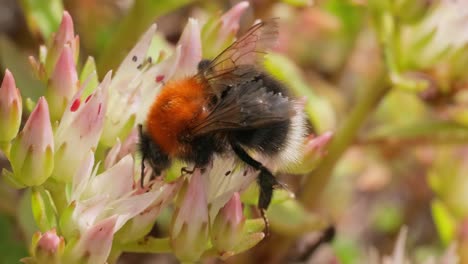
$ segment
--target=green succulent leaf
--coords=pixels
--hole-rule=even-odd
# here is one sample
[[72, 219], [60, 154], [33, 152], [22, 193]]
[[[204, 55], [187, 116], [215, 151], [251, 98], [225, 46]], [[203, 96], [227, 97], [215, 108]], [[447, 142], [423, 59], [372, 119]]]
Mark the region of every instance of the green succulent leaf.
[[304, 207], [296, 200], [290, 199], [282, 203], [274, 204], [273, 203], [270, 207], [267, 214], [271, 226], [275, 231], [287, 236], [294, 236], [322, 229], [327, 225], [323, 220], [312, 214], [306, 211]]
[[98, 87], [99, 82], [94, 58], [90, 56], [86, 61], [86, 62], [81, 72], [80, 77], [80, 83], [82, 84], [86, 84], [86, 86], [82, 94], [82, 98], [85, 98], [95, 91], [93, 90]]
[[31, 194], [32, 202], [32, 207], [34, 218], [40, 229], [43, 232], [47, 231], [57, 226], [57, 211], [53, 200], [50, 194], [47, 190], [42, 187], [34, 187]]
[[440, 237], [443, 243], [447, 245], [453, 240], [457, 226], [457, 223], [453, 216], [449, 211], [449, 209], [444, 205], [442, 201], [436, 199], [431, 202], [431, 207], [433, 219]]
[[63, 5], [61, 0], [22, 0], [20, 2], [25, 14], [26, 19], [30, 30], [34, 33], [40, 35], [44, 39], [48, 39], [52, 33], [58, 29], [61, 19], [63, 11]]

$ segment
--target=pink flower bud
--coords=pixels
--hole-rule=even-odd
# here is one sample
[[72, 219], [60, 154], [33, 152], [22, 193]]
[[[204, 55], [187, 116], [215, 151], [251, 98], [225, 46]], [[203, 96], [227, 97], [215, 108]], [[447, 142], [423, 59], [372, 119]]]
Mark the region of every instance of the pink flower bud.
[[37, 250], [40, 250], [48, 253], [49, 254], [54, 254], [59, 250], [59, 246], [64, 244], [64, 240], [63, 237], [59, 237], [57, 234], [55, 229], [51, 229], [53, 230], [48, 231], [41, 235], [40, 239], [37, 243]]
[[236, 35], [239, 28], [239, 22], [242, 15], [249, 6], [249, 2], [243, 1], [234, 6], [228, 11], [220, 18], [209, 21], [203, 28], [203, 55], [207, 57], [214, 57], [231, 43], [234, 39]]
[[16, 87], [15, 81], [11, 73], [7, 68], [4, 78], [0, 87], [0, 142], [8, 142], [12, 140], [17, 134], [21, 123], [22, 107], [22, 101], [21, 96], [19, 91]]
[[234, 6], [221, 17], [221, 26], [219, 39], [226, 39], [231, 35], [235, 36], [237, 32], [239, 29], [239, 22], [241, 17], [245, 11], [249, 6], [249, 2], [245, 1], [241, 1], [243, 2], [240, 2]]
[[47, 51], [47, 55], [45, 59], [45, 66], [46, 72], [50, 75], [56, 66], [57, 61], [64, 48], [67, 44], [70, 48], [73, 60], [76, 61], [78, 56], [79, 48], [79, 40], [77, 36], [75, 36], [73, 22], [72, 18], [68, 12], [64, 11], [61, 23], [57, 33], [53, 36], [52, 41], [48, 46]]
[[45, 99], [41, 97], [18, 137], [14, 140], [11, 151], [11, 162], [15, 179], [20, 183], [27, 186], [38, 185], [42, 184], [51, 174], [54, 162], [53, 158], [54, 148], [53, 134], [49, 116], [49, 112], [47, 103]]
[[196, 170], [191, 177], [189, 182], [185, 184], [186, 192], [180, 197], [181, 203], [174, 214], [171, 229], [171, 243], [173, 251], [177, 258], [181, 261], [186, 261], [191, 262], [199, 260], [203, 252], [207, 249], [208, 243], [208, 210], [205, 186], [200, 171]]
[[78, 88], [78, 77], [73, 56], [72, 51], [69, 45], [65, 45], [59, 57], [50, 79], [50, 84], [48, 88], [46, 97], [49, 103], [52, 120], [59, 120], [69, 102], [76, 93]]
[[245, 221], [242, 210], [242, 204], [240, 200], [240, 195], [236, 192], [224, 207], [220, 210], [218, 214], [215, 218], [212, 225], [211, 232], [211, 239], [214, 246], [219, 252], [224, 254], [225, 252], [230, 251], [237, 245], [241, 238], [242, 231]]
[[73, 41], [74, 37], [75, 37], [74, 30], [74, 26], [72, 18], [68, 12], [64, 10], [61, 23], [57, 32], [55, 36], [55, 41], [59, 44], [64, 45], [69, 42]]
[[305, 149], [306, 155], [318, 155], [323, 156], [326, 152], [325, 148], [331, 140], [333, 137], [333, 132], [328, 131], [330, 132], [326, 132], [321, 135], [316, 137], [312, 137], [307, 141]]
[[295, 173], [307, 173], [313, 170], [320, 162], [327, 153], [327, 148], [330, 142], [333, 137], [333, 132], [326, 132], [319, 136], [311, 135], [306, 141], [303, 150], [303, 154], [301, 158], [302, 162], [295, 164], [291, 165], [291, 171]]
[[62, 255], [64, 250], [65, 244], [64, 237], [58, 236], [55, 229], [53, 229], [43, 233], [37, 232], [33, 235], [32, 239], [31, 248], [31, 252], [32, 256], [21, 260], [25, 263], [45, 263], [56, 264], [60, 263]]

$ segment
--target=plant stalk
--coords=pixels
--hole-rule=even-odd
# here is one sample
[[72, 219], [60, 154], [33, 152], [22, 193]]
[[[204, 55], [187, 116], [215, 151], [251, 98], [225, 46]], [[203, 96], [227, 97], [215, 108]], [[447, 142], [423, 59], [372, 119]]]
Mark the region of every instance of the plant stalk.
[[146, 237], [137, 241], [122, 245], [119, 248], [123, 251], [127, 252], [144, 253], [167, 253], [172, 251], [171, 248], [169, 238], [160, 238]]
[[306, 208], [311, 209], [317, 208], [322, 194], [333, 173], [336, 164], [352, 142], [353, 142], [362, 125], [373, 111], [389, 89], [389, 86], [386, 82], [378, 86], [370, 85], [357, 102], [351, 112], [349, 116], [340, 129], [338, 130], [330, 144], [328, 155], [324, 159], [316, 170], [307, 175], [303, 190], [300, 196], [300, 200]]

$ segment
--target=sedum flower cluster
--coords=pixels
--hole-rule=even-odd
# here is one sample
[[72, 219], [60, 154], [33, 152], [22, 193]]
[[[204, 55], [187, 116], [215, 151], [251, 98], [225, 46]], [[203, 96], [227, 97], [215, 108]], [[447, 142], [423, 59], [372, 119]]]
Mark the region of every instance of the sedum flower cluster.
[[[254, 214], [247, 218], [244, 204], [249, 202], [244, 193], [255, 180], [256, 172], [239, 166], [233, 158], [216, 157], [210, 167], [202, 172], [197, 170], [191, 175], [180, 175], [180, 166], [176, 165], [161, 178], [151, 179], [151, 171], [147, 171], [144, 183], [140, 185], [141, 161], [136, 149], [138, 141], [137, 125], [144, 122], [147, 110], [167, 80], [196, 73], [197, 65], [203, 56], [216, 54], [232, 42], [238, 30], [240, 17], [249, 4], [242, 1], [220, 17], [212, 18], [203, 27], [197, 19], [189, 19], [178, 43], [167, 53], [155, 44], [157, 26], [153, 25], [146, 31], [115, 72], [98, 75], [93, 58], [89, 57], [80, 69], [79, 64], [79, 38], [75, 33], [71, 16], [64, 12], [60, 27], [47, 44], [40, 47], [38, 58], [29, 57], [34, 73], [46, 86], [45, 94], [36, 101], [22, 97], [11, 72], [6, 70], [0, 89], [0, 146], [11, 164], [11, 170], [2, 170], [3, 177], [14, 187], [30, 189], [33, 215], [39, 231], [32, 238], [29, 257], [23, 259], [23, 263], [113, 263], [124, 252], [171, 252], [181, 261], [196, 261], [205, 257], [227, 258], [255, 246], [265, 237], [263, 220]], [[156, 238], [148, 235], [164, 211], [171, 216], [169, 231], [166, 237]], [[331, 137], [329, 133], [322, 137], [310, 138], [306, 150], [306, 157], [311, 158], [320, 153]], [[22, 117], [27, 117], [26, 122], [21, 126]]]

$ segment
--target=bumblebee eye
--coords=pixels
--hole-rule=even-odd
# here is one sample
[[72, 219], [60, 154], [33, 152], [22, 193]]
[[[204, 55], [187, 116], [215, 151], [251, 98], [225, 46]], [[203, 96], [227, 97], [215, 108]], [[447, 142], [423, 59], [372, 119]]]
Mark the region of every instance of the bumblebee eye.
[[208, 69], [211, 65], [211, 61], [209, 60], [203, 59], [205, 60], [201, 60], [198, 65], [198, 71], [203, 71], [208, 70]]

